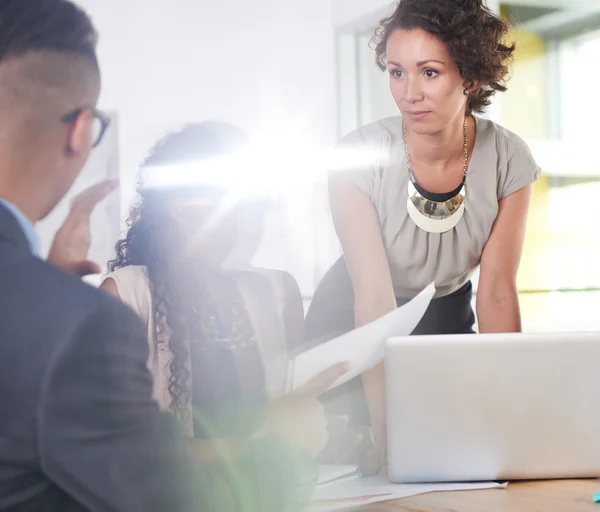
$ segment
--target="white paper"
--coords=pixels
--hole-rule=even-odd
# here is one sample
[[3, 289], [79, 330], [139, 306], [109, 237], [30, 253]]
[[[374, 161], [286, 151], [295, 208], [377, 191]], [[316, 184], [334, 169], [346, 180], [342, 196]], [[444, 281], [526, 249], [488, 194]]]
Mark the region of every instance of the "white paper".
[[387, 338], [395, 336], [407, 336], [411, 334], [424, 315], [435, 292], [435, 287], [433, 283], [428, 286], [412, 300], [384, 316], [370, 323], [318, 346], [301, 354], [290, 362], [288, 387], [288, 391], [295, 390], [319, 374], [335, 364], [346, 362], [350, 363], [350, 370], [336, 381], [329, 389], [333, 389], [372, 368], [382, 361], [384, 356], [384, 343]]
[[309, 512], [322, 512], [340, 510], [347, 510], [351, 508], [384, 501], [395, 500], [431, 492], [462, 491], [501, 488], [505, 488], [507, 484], [495, 482], [460, 483], [424, 484], [395, 484], [390, 482], [385, 474], [377, 477], [358, 479], [343, 479], [317, 488], [313, 498], [313, 504], [308, 508]]
[[342, 479], [359, 476], [358, 466], [354, 465], [319, 465], [318, 469], [319, 473], [318, 485], [329, 485]]

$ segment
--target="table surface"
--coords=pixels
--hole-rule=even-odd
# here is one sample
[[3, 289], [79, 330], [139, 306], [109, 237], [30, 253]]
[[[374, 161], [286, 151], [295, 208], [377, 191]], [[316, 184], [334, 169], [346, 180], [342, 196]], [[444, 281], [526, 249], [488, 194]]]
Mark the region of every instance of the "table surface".
[[600, 512], [600, 503], [596, 504], [592, 502], [593, 495], [600, 491], [600, 480], [565, 480], [510, 483], [506, 489], [491, 489], [470, 491], [436, 492], [368, 506], [360, 508], [360, 512], [529, 512]]

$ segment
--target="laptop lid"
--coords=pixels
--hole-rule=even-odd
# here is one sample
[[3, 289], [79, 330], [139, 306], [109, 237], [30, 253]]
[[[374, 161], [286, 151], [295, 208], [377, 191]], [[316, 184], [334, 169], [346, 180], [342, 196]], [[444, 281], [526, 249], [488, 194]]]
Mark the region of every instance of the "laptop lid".
[[600, 477], [600, 333], [584, 333], [452, 335], [438, 336], [413, 336], [386, 340], [386, 369], [389, 478], [395, 482], [425, 482]]

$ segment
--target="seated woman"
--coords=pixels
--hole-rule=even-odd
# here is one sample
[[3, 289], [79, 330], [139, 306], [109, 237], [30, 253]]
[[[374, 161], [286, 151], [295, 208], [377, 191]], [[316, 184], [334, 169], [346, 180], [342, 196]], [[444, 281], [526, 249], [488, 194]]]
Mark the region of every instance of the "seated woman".
[[[290, 302], [302, 303], [292, 296], [299, 293], [294, 280], [287, 274], [227, 268], [227, 261], [242, 239], [255, 246], [260, 230], [249, 228], [261, 222], [266, 202], [246, 197], [235, 200], [223, 189], [198, 180], [243, 148], [246, 140], [244, 134], [227, 124], [205, 123], [191, 126], [169, 135], [156, 146], [142, 166], [141, 201], [131, 212], [126, 235], [117, 245], [117, 257], [109, 265], [110, 271], [101, 287], [118, 297], [135, 310], [147, 325], [150, 344], [149, 367], [154, 377], [154, 396], [161, 407], [177, 415], [195, 453], [199, 458], [217, 460], [216, 447], [235, 451], [242, 440], [264, 427], [291, 439], [313, 456], [322, 454], [324, 446], [314, 428], [325, 419], [316, 395], [310, 399], [282, 398], [287, 382], [288, 355], [299, 348], [281, 323], [274, 297], [292, 295]], [[341, 446], [333, 451], [330, 445], [325, 452], [338, 454], [345, 448], [345, 461], [360, 459], [355, 449], [356, 432], [347, 433], [344, 426], [341, 433], [328, 436]], [[360, 438], [361, 454], [368, 454], [371, 438], [368, 431], [361, 431]], [[293, 405], [295, 422], [280, 421]], [[274, 290], [279, 286], [286, 287], [288, 294]], [[331, 421], [328, 430], [335, 426], [344, 422]]]

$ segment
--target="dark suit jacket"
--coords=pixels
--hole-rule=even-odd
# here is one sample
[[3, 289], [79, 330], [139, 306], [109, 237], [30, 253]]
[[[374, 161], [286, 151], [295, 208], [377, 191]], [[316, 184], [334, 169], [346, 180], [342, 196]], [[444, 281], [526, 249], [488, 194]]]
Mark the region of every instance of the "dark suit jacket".
[[117, 301], [31, 255], [27, 242], [16, 220], [0, 204], [0, 511], [55, 512], [155, 512], [219, 511], [283, 512], [300, 508], [311, 495], [316, 473], [305, 457], [276, 439], [265, 439], [251, 443], [246, 457], [231, 462], [227, 470], [200, 468], [192, 462], [173, 415], [160, 412], [151, 397], [152, 383], [147, 367], [148, 345], [142, 324], [133, 312]]

